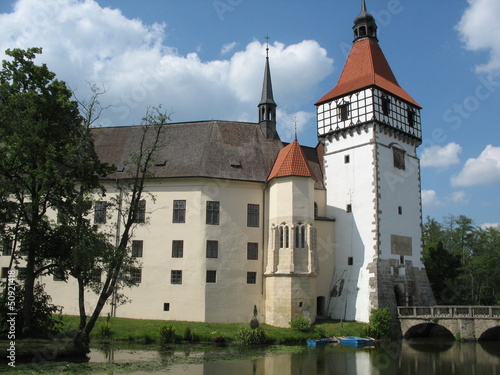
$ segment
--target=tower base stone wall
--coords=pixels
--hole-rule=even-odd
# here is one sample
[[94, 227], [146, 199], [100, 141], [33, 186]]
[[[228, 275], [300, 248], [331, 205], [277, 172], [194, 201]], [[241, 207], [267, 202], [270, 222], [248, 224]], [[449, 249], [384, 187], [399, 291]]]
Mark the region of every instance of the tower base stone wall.
[[373, 276], [377, 279], [377, 295], [373, 294], [372, 305], [377, 308], [382, 308], [389, 307], [392, 317], [397, 317], [397, 307], [413, 305], [422, 306], [428, 306], [435, 305], [435, 299], [425, 269], [413, 266], [410, 260], [402, 264], [397, 259], [379, 260], [378, 261], [377, 273]]
[[266, 277], [265, 281], [266, 285], [266, 299], [265, 307], [266, 323], [270, 325], [281, 327], [290, 327], [290, 323], [292, 319], [300, 316], [304, 316], [312, 322], [315, 322], [317, 308], [316, 303], [316, 278], [309, 275], [275, 275]]

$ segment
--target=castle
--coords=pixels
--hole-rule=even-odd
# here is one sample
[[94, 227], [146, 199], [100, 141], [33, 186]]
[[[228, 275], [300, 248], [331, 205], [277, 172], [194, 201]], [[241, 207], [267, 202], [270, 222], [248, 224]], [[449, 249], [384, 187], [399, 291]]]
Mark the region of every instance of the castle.
[[[256, 305], [259, 321], [286, 328], [293, 317], [304, 316], [313, 321], [320, 317], [368, 322], [371, 309], [388, 307], [394, 312], [397, 305], [432, 305], [434, 300], [422, 259], [420, 171], [416, 150], [421, 143], [420, 106], [398, 83], [378, 43], [376, 22], [362, 0], [362, 11], [354, 21], [354, 42], [337, 85], [316, 102], [318, 145], [314, 148], [301, 146], [296, 138], [289, 144], [282, 143], [276, 130], [276, 104], [274, 100], [269, 59], [266, 55], [262, 94], [256, 123], [213, 121], [168, 124], [165, 128], [151, 178], [147, 182], [139, 215], [144, 223], [134, 230], [130, 251], [143, 265], [131, 275], [138, 283], [137, 287], [121, 290], [130, 301], [120, 306], [110, 304], [102, 311], [118, 317], [216, 322], [249, 322]], [[112, 183], [126, 178], [130, 153], [139, 149], [141, 126], [97, 128], [94, 132], [96, 150], [101, 160], [118, 167], [104, 182], [107, 198], [119, 193]], [[63, 306], [65, 314], [78, 314], [77, 285], [70, 279], [67, 283], [51, 276], [43, 279], [53, 303]], [[119, 218], [102, 200], [95, 202], [93, 222], [109, 232], [119, 231]], [[94, 293], [88, 290], [88, 312], [96, 300]], [[7, 257], [1, 257], [2, 266], [7, 265]]]

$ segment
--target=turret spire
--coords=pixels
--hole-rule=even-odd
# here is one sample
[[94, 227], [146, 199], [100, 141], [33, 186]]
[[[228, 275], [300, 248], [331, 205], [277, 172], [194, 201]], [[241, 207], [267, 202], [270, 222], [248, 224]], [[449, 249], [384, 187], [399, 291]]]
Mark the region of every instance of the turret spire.
[[276, 104], [273, 97], [272, 83], [269, 62], [269, 37], [266, 37], [267, 41], [266, 50], [266, 59], [262, 91], [261, 100], [258, 106], [259, 108], [259, 123], [263, 131], [268, 139], [277, 139], [279, 138], [276, 132]]
[[354, 42], [363, 39], [370, 38], [374, 39], [378, 41], [377, 36], [377, 26], [374, 18], [367, 10], [366, 4], [365, 0], [362, 0], [361, 7], [361, 11], [359, 15], [355, 18], [353, 27], [354, 33]]

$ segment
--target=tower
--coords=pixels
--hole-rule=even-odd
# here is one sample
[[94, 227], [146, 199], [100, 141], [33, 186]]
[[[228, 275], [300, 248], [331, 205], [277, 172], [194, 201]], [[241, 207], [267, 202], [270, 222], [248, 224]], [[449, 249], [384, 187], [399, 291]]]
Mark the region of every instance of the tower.
[[350, 320], [368, 321], [371, 309], [389, 307], [394, 314], [397, 306], [412, 304], [427, 305], [435, 303], [422, 260], [422, 225], [420, 179], [420, 168], [416, 150], [421, 143], [421, 107], [398, 83], [379, 45], [375, 18], [367, 11], [365, 0], [362, 0], [361, 12], [354, 20], [354, 42], [337, 85], [316, 103], [317, 111], [318, 137], [325, 147], [324, 165], [327, 194], [327, 215], [336, 218], [335, 243], [335, 269], [330, 292], [329, 315], [334, 318]]
[[268, 186], [266, 193], [266, 201], [268, 205], [268, 224], [269, 230], [267, 252], [267, 260], [265, 272], [265, 305], [266, 323], [277, 326], [288, 327], [291, 320], [296, 317], [303, 316], [314, 322], [316, 316], [316, 286], [317, 268], [316, 231], [314, 227], [314, 182], [313, 173], [296, 138], [295, 140], [280, 151], [267, 180]]
[[276, 129], [276, 108], [277, 106], [274, 100], [273, 95], [271, 76], [269, 64], [268, 46], [266, 49], [266, 60], [262, 92], [261, 100], [258, 106], [259, 110], [259, 124], [267, 139], [279, 139]]

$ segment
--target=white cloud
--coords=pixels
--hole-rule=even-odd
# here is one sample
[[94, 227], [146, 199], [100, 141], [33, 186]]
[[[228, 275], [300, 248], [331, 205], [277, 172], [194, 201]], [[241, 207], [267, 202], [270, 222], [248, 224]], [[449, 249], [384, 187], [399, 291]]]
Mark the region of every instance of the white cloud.
[[483, 229], [493, 228], [500, 229], [500, 223], [485, 223], [480, 226]]
[[451, 178], [451, 182], [452, 186], [493, 185], [491, 184], [500, 183], [500, 147], [495, 147], [491, 145], [487, 145], [478, 158], [472, 158], [467, 160], [462, 170], [456, 175]]
[[456, 203], [468, 203], [469, 200], [468, 199], [467, 194], [463, 191], [456, 191], [451, 194], [449, 199], [453, 202]]
[[438, 197], [436, 191], [434, 190], [422, 190], [421, 194], [422, 196], [422, 205], [427, 208], [431, 209], [442, 205], [442, 203]]
[[[72, 88], [80, 99], [86, 99], [88, 89], [87, 80], [107, 87], [108, 91], [102, 99], [104, 105], [113, 105], [101, 118], [103, 125], [129, 125], [140, 122], [148, 106], [161, 104], [167, 109], [171, 108], [173, 112], [172, 121], [190, 121], [214, 119], [244, 121], [257, 121], [257, 105], [260, 99], [265, 59], [265, 46], [255, 40], [236, 52], [237, 45], [228, 44], [221, 49], [228, 55], [227, 59], [203, 61], [195, 51], [183, 56], [178, 54], [176, 48], [166, 44], [166, 24], [148, 25], [137, 19], [128, 19], [119, 10], [101, 7], [95, 0], [19, 0], [11, 13], [0, 14], [0, 51], [11, 48], [43, 47], [43, 55], [36, 61], [44, 63]], [[333, 69], [333, 60], [327, 56], [327, 51], [314, 41], [304, 41], [287, 46], [278, 42], [269, 46], [269, 52], [275, 99], [284, 118], [296, 116], [299, 106], [305, 99], [309, 100], [316, 87]], [[314, 119], [306, 116], [313, 126]], [[288, 127], [287, 123], [278, 125], [282, 127]]]
[[228, 53], [234, 49], [237, 45], [239, 43], [235, 42], [231, 42], [233, 43], [224, 44], [221, 50], [221, 54], [223, 55]]
[[459, 163], [459, 155], [462, 151], [461, 146], [453, 142], [442, 147], [438, 145], [432, 146], [427, 148], [423, 150], [421, 157], [421, 167], [432, 167], [445, 168], [455, 164]]
[[500, 2], [497, 0], [468, 0], [469, 6], [464, 13], [457, 27], [464, 45], [468, 50], [477, 51], [481, 51], [485, 50], [490, 52], [490, 61], [477, 67], [477, 72], [500, 73], [500, 29], [498, 26], [500, 23]]

